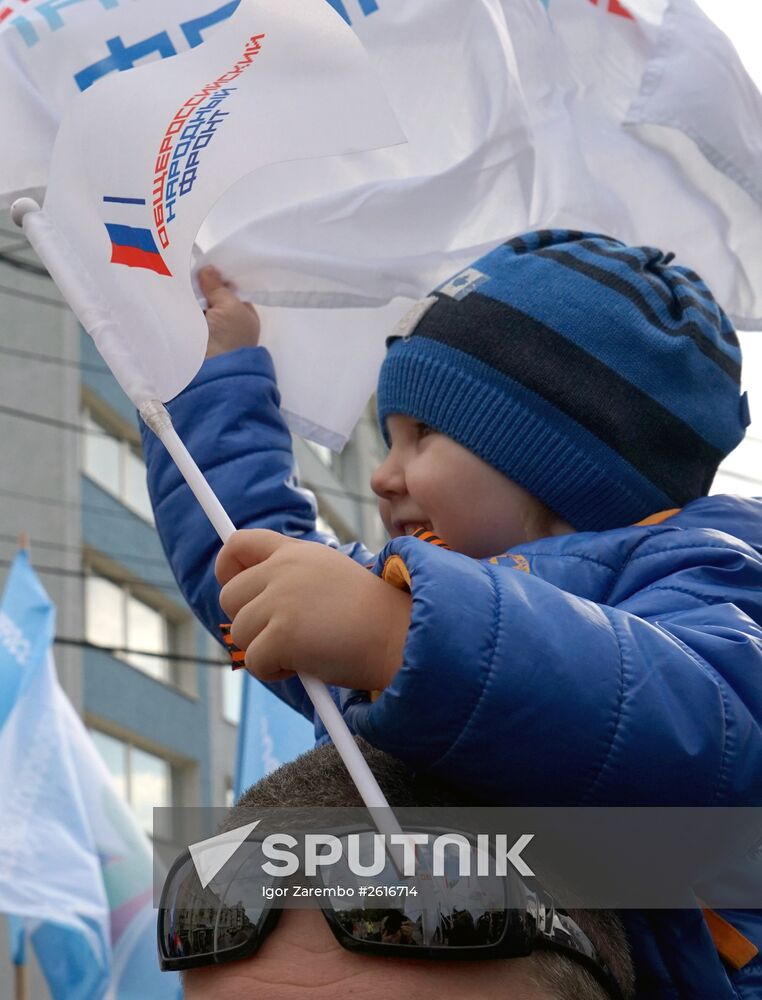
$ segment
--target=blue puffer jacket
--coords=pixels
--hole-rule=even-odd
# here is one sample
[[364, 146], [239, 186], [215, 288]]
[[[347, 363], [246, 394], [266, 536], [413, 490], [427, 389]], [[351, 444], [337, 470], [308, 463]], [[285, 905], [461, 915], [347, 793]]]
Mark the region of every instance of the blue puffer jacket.
[[[334, 691], [351, 728], [374, 745], [421, 769], [505, 804], [579, 804], [760, 805], [762, 791], [762, 502], [724, 496], [699, 499], [660, 523], [539, 540], [494, 559], [479, 561], [407, 537], [389, 542], [373, 565], [378, 575], [409, 574], [414, 610], [402, 667], [391, 686], [373, 704], [360, 692]], [[194, 382], [170, 405], [174, 424], [238, 527], [264, 527], [331, 543], [314, 531], [314, 500], [294, 481], [289, 433], [282, 419], [271, 360], [263, 348], [241, 350], [206, 362]], [[733, 972], [720, 959], [702, 915], [697, 911], [624, 913], [634, 950], [640, 1000], [721, 1000], [762, 998], [762, 961], [758, 955]], [[158, 441], [145, 432], [144, 446], [157, 524], [167, 556], [188, 603], [214, 635], [221, 619], [213, 565], [219, 541]], [[724, 913], [728, 922], [757, 944], [762, 944], [762, 913]], [[295, 678], [278, 686], [278, 694], [312, 719], [312, 708]], [[372, 556], [357, 544], [346, 553], [366, 564]]]

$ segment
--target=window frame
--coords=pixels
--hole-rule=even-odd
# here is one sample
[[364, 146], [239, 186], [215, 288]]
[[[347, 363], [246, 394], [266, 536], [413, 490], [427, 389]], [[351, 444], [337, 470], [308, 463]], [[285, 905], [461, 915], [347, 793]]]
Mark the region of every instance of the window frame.
[[[134, 771], [133, 756], [134, 752], [142, 753], [162, 763], [166, 767], [167, 787], [166, 807], [172, 807], [175, 802], [178, 777], [176, 773], [176, 766], [171, 759], [145, 746], [134, 740], [102, 727], [97, 721], [87, 721], [86, 726], [98, 756], [114, 782], [117, 793], [132, 813], [138, 826], [149, 838], [154, 839], [153, 819], [150, 829], [146, 829], [141, 822], [135, 804], [133, 793]], [[124, 772], [123, 783], [126, 794], [122, 795], [119, 784], [114, 778], [105, 759], [101, 753], [94, 737], [104, 737], [118, 744], [122, 752], [124, 764]]]
[[[220, 692], [221, 700], [220, 713], [223, 721], [231, 726], [238, 727], [241, 723], [243, 691], [244, 687], [241, 671], [234, 671], [227, 665], [222, 671], [220, 679]], [[232, 717], [227, 710], [233, 682], [237, 685], [239, 694], [236, 711]]]
[[[80, 471], [99, 487], [111, 495], [132, 513], [139, 517], [148, 525], [156, 527], [146, 485], [147, 507], [143, 508], [133, 502], [128, 489], [128, 462], [130, 457], [138, 460], [145, 470], [145, 464], [140, 445], [134, 431], [128, 430], [117, 421], [104, 415], [100, 409], [83, 399], [80, 410], [80, 423], [82, 427], [84, 439], [80, 459]], [[112, 487], [101, 480], [88, 464], [87, 457], [90, 437], [102, 435], [116, 443], [118, 450], [118, 487], [116, 491]]]
[[[107, 568], [98, 565], [97, 561], [86, 556], [84, 563], [83, 598], [83, 621], [86, 640], [96, 646], [101, 645], [102, 640], [96, 639], [90, 631], [89, 623], [91, 616], [89, 612], [88, 585], [93, 579], [103, 580], [119, 591], [121, 602], [120, 610], [121, 618], [121, 628], [126, 648], [140, 649], [139, 645], [135, 646], [130, 640], [128, 606], [130, 599], [138, 602], [159, 616], [163, 621], [166, 637], [165, 657], [156, 656], [151, 658], [166, 665], [166, 672], [164, 676], [157, 676], [129, 658], [130, 654], [119, 651], [110, 655], [155, 681], [164, 685], [183, 690], [178, 677], [177, 663], [171, 657], [179, 655], [179, 634], [183, 624], [175, 619], [159, 601], [152, 601], [146, 586], [137, 581], [133, 583], [115, 578]], [[104, 646], [116, 649], [118, 644], [103, 642]]]

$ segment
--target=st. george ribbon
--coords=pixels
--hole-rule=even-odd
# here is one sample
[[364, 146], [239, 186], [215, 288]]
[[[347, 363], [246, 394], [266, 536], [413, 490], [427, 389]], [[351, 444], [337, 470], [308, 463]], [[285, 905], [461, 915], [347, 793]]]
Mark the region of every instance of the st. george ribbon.
[[[406, 141], [357, 37], [325, 0], [243, 0], [235, 14], [206, 43], [180, 56], [108, 78], [76, 100], [63, 121], [56, 142], [43, 209], [28, 197], [15, 201], [11, 212], [127, 395], [165, 446], [224, 543], [236, 528], [174, 429], [164, 404], [182, 390], [202, 366], [209, 331], [191, 285], [190, 266], [194, 238], [215, 201], [236, 181], [263, 166], [292, 160], [320, 158], [394, 145]], [[299, 675], [306, 690], [381, 832], [400, 833], [384, 796], [324, 683]]]

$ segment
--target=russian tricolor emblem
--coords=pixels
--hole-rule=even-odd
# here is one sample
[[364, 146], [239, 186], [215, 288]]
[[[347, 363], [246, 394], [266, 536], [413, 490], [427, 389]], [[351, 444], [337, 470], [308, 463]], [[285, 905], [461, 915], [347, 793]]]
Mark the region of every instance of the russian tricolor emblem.
[[152, 270], [160, 275], [172, 276], [156, 245], [152, 232], [145, 228], [137, 228], [121, 224], [105, 223], [111, 241], [112, 249], [111, 263]]

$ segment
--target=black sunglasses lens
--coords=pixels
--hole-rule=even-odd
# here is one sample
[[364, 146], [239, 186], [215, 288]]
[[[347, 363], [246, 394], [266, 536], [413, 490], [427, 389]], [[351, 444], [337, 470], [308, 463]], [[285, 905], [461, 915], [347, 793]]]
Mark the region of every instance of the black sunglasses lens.
[[[470, 845], [470, 864], [460, 868], [456, 854], [445, 857], [442, 875], [434, 875], [434, 859], [429, 847], [416, 848], [416, 855], [419, 874], [412, 878], [401, 877], [397, 861], [387, 855], [384, 861], [373, 833], [358, 836], [351, 850], [346, 837], [341, 861], [322, 873], [323, 883], [354, 887], [353, 896], [330, 898], [334, 919], [346, 936], [359, 944], [378, 943], [411, 948], [489, 948], [500, 944], [509, 932], [516, 946], [516, 954], [529, 952], [535, 924], [527, 914], [529, 896], [520, 884], [496, 875], [477, 877], [478, 853], [474, 845]], [[371, 879], [354, 876], [346, 861], [354, 853], [361, 864], [371, 870], [383, 866]], [[361, 890], [362, 883], [373, 887], [366, 892]], [[458, 873], [468, 869], [468, 876]]]
[[493, 911], [453, 909], [446, 913], [430, 913], [407, 906], [401, 909], [387, 910], [369, 909], [334, 910], [336, 920], [344, 933], [358, 943], [377, 943], [415, 949], [423, 947], [448, 949], [457, 948], [492, 947], [501, 942], [505, 934], [507, 923], [506, 911]]
[[162, 959], [168, 962], [185, 959], [224, 961], [226, 953], [239, 952], [246, 945], [251, 952], [255, 949], [266, 913], [263, 907], [262, 876], [257, 872], [249, 879], [244, 856], [241, 864], [224, 866], [236, 868], [216, 877], [203, 887], [192, 858], [186, 856], [185, 860], [174, 868], [165, 883], [158, 918], [159, 947]]

